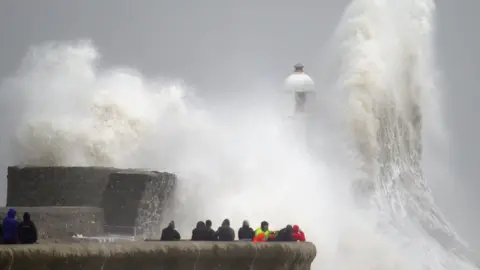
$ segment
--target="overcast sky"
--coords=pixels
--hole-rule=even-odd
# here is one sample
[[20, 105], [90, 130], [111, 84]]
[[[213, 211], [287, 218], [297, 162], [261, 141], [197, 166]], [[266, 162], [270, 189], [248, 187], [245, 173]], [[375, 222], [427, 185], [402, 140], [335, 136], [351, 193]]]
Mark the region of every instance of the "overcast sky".
[[[123, 0], [43, 1], [2, 0], [0, 4], [0, 78], [10, 75], [15, 71], [29, 46], [51, 40], [92, 39], [100, 50], [105, 62], [112, 65], [120, 64], [137, 68], [145, 74], [184, 78], [206, 96], [220, 96], [251, 87], [266, 80], [281, 82], [294, 63], [302, 61], [314, 78], [323, 47], [332, 33], [348, 0], [245, 0], [239, 1], [217, 0], [170, 0], [143, 0], [131, 1]], [[480, 225], [480, 211], [476, 211], [480, 186], [478, 166], [480, 149], [477, 139], [480, 135], [480, 124], [478, 120], [480, 72], [480, 32], [478, 28], [480, 20], [477, 14], [480, 9], [480, 0], [438, 0], [437, 48], [446, 96], [447, 123], [452, 137], [452, 161], [459, 178], [451, 191], [440, 190], [439, 194], [449, 198], [438, 198], [441, 204], [446, 205], [455, 224], [469, 238], [480, 239], [475, 232]]]

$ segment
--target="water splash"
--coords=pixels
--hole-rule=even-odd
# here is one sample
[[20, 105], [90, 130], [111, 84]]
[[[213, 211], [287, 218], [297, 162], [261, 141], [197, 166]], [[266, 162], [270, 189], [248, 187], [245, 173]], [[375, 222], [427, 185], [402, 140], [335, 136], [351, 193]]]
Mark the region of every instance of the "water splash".
[[[314, 269], [475, 269], [472, 265], [439, 244], [424, 227], [424, 223], [433, 225], [461, 242], [435, 205], [423, 175], [422, 166], [426, 132], [434, 130], [426, 119], [431, 116], [429, 100], [435, 100], [436, 92], [433, 82], [431, 40], [433, 1], [357, 0], [349, 6], [335, 36], [339, 69], [335, 76], [336, 86], [322, 90], [335, 90], [333, 95], [341, 101], [330, 107], [338, 129], [313, 129], [312, 134], [319, 146], [313, 154], [302, 146], [288, 122], [269, 108], [271, 97], [266, 95], [258, 96], [262, 101], [215, 113], [199, 104], [194, 91], [184, 84], [146, 77], [132, 69], [102, 67], [99, 54], [91, 42], [49, 43], [34, 47], [28, 53], [16, 75], [2, 84], [0, 124], [4, 131], [1, 152], [3, 162], [42, 165], [108, 165], [120, 167], [144, 167], [176, 173], [180, 177], [175, 205], [182, 205], [169, 213], [186, 239], [197, 220], [212, 219], [216, 224], [227, 218], [239, 226], [244, 219], [250, 219], [251, 225], [267, 219], [276, 229], [288, 223], [298, 223], [317, 246], [318, 254]], [[360, 187], [352, 194], [350, 184]], [[359, 199], [365, 203], [358, 208]]]
[[[462, 257], [468, 248], [452, 228], [433, 201], [433, 197], [423, 174], [422, 161], [423, 146], [422, 134], [428, 133], [428, 139], [434, 140], [439, 131], [443, 131], [441, 127], [423, 124], [430, 122], [441, 122], [441, 115], [432, 102], [438, 102], [433, 59], [433, 15], [435, 8], [434, 2], [428, 0], [406, 1], [353, 1], [347, 10], [337, 33], [336, 38], [339, 43], [339, 78], [335, 90], [344, 92], [339, 96], [349, 99], [345, 114], [352, 140], [357, 150], [357, 156], [365, 175], [354, 183], [356, 197], [369, 200], [381, 217], [377, 225], [377, 230], [387, 234], [401, 244], [398, 248], [405, 251], [407, 246], [418, 252], [413, 258], [418, 258], [419, 267], [431, 269], [474, 269], [475, 267]], [[434, 236], [442, 238], [451, 238], [449, 245], [440, 246]], [[455, 255], [448, 249], [453, 247], [463, 249]], [[395, 269], [396, 265], [390, 263], [388, 267], [382, 265], [381, 269]]]

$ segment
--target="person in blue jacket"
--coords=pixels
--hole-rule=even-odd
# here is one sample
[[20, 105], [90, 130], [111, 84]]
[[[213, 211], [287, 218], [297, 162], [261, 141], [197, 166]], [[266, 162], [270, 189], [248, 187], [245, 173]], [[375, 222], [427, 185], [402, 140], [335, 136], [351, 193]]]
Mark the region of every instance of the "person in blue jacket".
[[7, 217], [4, 218], [3, 223], [3, 244], [17, 244], [18, 242], [18, 235], [19, 223], [16, 219], [16, 211], [13, 209], [9, 209], [8, 212]]

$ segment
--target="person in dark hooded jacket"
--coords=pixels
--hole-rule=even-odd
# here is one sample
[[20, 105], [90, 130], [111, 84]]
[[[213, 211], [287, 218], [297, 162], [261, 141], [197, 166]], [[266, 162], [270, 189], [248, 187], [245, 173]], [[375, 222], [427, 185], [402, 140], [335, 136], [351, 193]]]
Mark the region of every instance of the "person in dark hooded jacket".
[[4, 243], [3, 242], [3, 224], [0, 223], [0, 244]]
[[37, 242], [37, 230], [35, 225], [31, 220], [29, 212], [25, 212], [23, 216], [23, 220], [20, 224], [19, 227], [19, 237], [20, 243], [25, 244], [32, 244]]
[[217, 239], [215, 233], [215, 232], [212, 228], [212, 221], [210, 220], [206, 220], [206, 227], [209, 233], [210, 237], [209, 236], [209, 241], [216, 241]]
[[192, 236], [191, 240], [194, 241], [209, 241], [211, 240], [211, 236], [204, 222], [203, 221], [199, 221], [196, 226], [196, 228], [192, 230]]
[[177, 230], [175, 230], [175, 225], [174, 221], [171, 221], [167, 227], [162, 230], [162, 232], [160, 241], [177, 241], [181, 239], [181, 237]]
[[16, 211], [13, 209], [9, 209], [7, 215], [8, 216], [4, 218], [3, 223], [3, 243], [6, 244], [17, 244], [18, 242], [18, 235], [19, 223], [16, 219]]
[[291, 225], [287, 225], [286, 227], [280, 230], [276, 236], [272, 241], [287, 242], [295, 242], [295, 241], [292, 235], [293, 229]]
[[216, 234], [218, 241], [234, 241], [235, 237], [235, 233], [233, 229], [230, 226], [230, 221], [227, 219], [226, 219], [222, 222], [222, 226], [218, 228]]
[[238, 239], [241, 240], [251, 240], [254, 238], [255, 234], [254, 230], [249, 226], [249, 222], [246, 220], [244, 221], [243, 222], [242, 226], [238, 231]]

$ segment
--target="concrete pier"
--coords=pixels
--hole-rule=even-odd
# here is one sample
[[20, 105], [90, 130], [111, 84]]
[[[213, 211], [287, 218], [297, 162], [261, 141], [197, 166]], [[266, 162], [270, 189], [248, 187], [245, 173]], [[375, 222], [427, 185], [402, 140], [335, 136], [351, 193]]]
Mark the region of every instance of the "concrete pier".
[[309, 270], [316, 255], [315, 246], [311, 243], [253, 243], [240, 241], [236, 242], [201, 242], [180, 241], [176, 242], [137, 242], [117, 244], [95, 244], [91, 243], [77, 244], [46, 244], [7, 246], [0, 247], [0, 269], [21, 270], [27, 269], [50, 270], [96, 270], [100, 269], [107, 270], [155, 270], [159, 269], [178, 270], [190, 269], [203, 270], [243, 270], [247, 269], [270, 270]]

